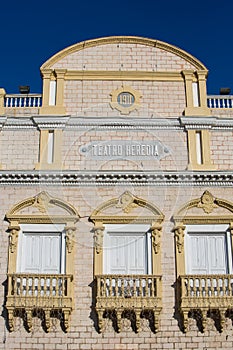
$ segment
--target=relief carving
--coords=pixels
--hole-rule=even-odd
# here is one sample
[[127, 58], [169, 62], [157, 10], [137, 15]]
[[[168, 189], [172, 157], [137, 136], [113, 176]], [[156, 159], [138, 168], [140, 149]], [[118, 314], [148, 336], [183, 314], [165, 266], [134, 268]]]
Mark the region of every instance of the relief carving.
[[14, 253], [17, 247], [18, 238], [19, 230], [20, 229], [11, 229], [9, 236], [9, 241], [10, 249], [11, 253]]
[[182, 253], [183, 252], [184, 244], [184, 234], [185, 226], [179, 226], [174, 229], [176, 241], [177, 249], [179, 253]]
[[151, 228], [152, 240], [152, 244], [154, 251], [155, 254], [159, 254], [158, 253], [160, 249], [160, 247], [161, 243], [160, 245], [161, 233], [161, 227], [159, 226], [152, 226]]
[[134, 197], [130, 192], [126, 191], [119, 197], [119, 200], [117, 204], [116, 203], [116, 208], [121, 208], [124, 213], [130, 213], [134, 208], [138, 206], [135, 202], [134, 204]]
[[73, 228], [66, 228], [66, 234], [65, 238], [66, 240], [66, 245], [68, 253], [71, 253], [73, 249], [75, 241], [75, 229]]
[[102, 252], [103, 246], [103, 238], [104, 230], [104, 226], [97, 226], [95, 227], [94, 228], [94, 246], [96, 250], [96, 253], [99, 254]]
[[34, 201], [33, 206], [35, 206], [41, 213], [45, 214], [48, 210], [49, 206], [51, 206], [50, 200], [51, 202], [51, 197], [44, 191], [38, 194], [38, 195], [34, 197]]
[[208, 214], [213, 212], [214, 208], [215, 208], [219, 207], [215, 204], [215, 199], [209, 191], [205, 191], [201, 197], [200, 201], [197, 205], [198, 208], [202, 208], [204, 211], [204, 212]]

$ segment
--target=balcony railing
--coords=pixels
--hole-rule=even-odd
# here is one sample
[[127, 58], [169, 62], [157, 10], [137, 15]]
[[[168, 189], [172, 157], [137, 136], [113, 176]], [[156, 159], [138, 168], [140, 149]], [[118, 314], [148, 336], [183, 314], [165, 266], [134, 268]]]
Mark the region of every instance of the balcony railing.
[[210, 95], [208, 96], [207, 97], [207, 106], [210, 108], [218, 108], [225, 109], [223, 108], [229, 109], [233, 108], [233, 96], [231, 95]]
[[63, 312], [64, 318], [64, 326], [68, 328], [68, 319], [72, 309], [73, 283], [72, 284], [73, 279], [72, 275], [64, 275], [60, 274], [58, 275], [36, 274], [8, 274], [8, 290], [6, 306], [8, 310], [9, 318], [9, 326], [12, 331], [14, 327], [13, 322], [13, 315], [16, 310], [22, 310], [26, 313], [28, 328], [31, 329], [31, 319], [33, 310], [40, 309], [44, 311], [47, 330], [50, 328], [50, 315], [51, 311], [59, 311]]
[[206, 321], [206, 315], [209, 310], [217, 310], [219, 315], [221, 325], [223, 326], [226, 311], [233, 308], [233, 275], [187, 275], [183, 276], [180, 276], [180, 309], [183, 314], [184, 318], [184, 325], [186, 329], [187, 323], [188, 313], [191, 311], [197, 310], [201, 311], [203, 320], [202, 319], [204, 329]]
[[136, 319], [136, 329], [140, 331], [140, 316], [143, 311], [152, 311], [154, 315], [156, 329], [158, 325], [158, 316], [161, 310], [161, 301], [162, 297], [161, 286], [161, 276], [147, 275], [100, 275], [96, 277], [97, 290], [96, 305], [96, 310], [98, 314], [100, 330], [102, 330], [103, 316], [105, 311], [114, 311], [117, 318], [118, 330], [121, 330], [120, 320], [123, 311], [129, 310], [134, 311]]
[[41, 107], [42, 103], [42, 95], [40, 94], [29, 94], [25, 95], [19, 94], [6, 94], [4, 100], [4, 107], [13, 108], [21, 108], [19, 107], [26, 108]]

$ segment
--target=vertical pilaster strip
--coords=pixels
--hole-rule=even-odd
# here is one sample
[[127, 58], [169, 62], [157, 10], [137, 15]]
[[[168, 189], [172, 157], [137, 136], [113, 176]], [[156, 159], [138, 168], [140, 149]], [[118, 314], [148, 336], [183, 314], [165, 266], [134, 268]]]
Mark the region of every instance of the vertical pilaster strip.
[[46, 69], [42, 71], [43, 83], [43, 92], [42, 103], [42, 107], [48, 107], [49, 105], [50, 87], [50, 83], [52, 72], [52, 70], [50, 69]]
[[194, 77], [193, 73], [195, 73], [191, 70], [183, 70], [182, 73], [184, 77], [185, 86], [186, 98], [186, 108], [191, 108], [191, 110], [194, 106], [193, 99], [193, 92], [192, 85]]
[[206, 71], [198, 71], [196, 72], [198, 80], [199, 91], [200, 107], [205, 108], [207, 108], [207, 98], [206, 81], [206, 77], [208, 72]]
[[64, 107], [64, 80], [66, 72], [66, 70], [64, 69], [57, 69], [56, 68], [55, 73], [57, 79], [57, 83], [56, 100], [56, 106], [59, 107]]

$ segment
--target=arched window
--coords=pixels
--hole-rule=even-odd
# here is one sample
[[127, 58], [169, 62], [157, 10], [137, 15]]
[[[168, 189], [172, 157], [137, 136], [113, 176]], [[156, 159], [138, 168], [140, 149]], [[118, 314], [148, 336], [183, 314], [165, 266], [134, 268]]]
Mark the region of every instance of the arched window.
[[94, 223], [94, 271], [96, 282], [97, 293], [96, 302], [96, 310], [98, 314], [100, 332], [103, 327], [103, 313], [110, 312], [115, 315], [119, 332], [121, 328], [121, 317], [125, 311], [130, 311], [135, 313], [135, 327], [139, 332], [140, 328], [140, 317], [145, 312], [152, 313], [154, 318], [154, 328], [158, 329], [158, 317], [161, 311], [162, 306], [161, 301], [161, 249], [160, 245], [161, 237], [161, 226], [164, 217], [160, 210], [152, 204], [140, 198], [134, 196], [130, 192], [126, 191], [120, 197], [108, 201], [96, 209], [91, 215], [91, 219]]
[[175, 235], [176, 251], [176, 265], [177, 275], [179, 282], [178, 304], [183, 317], [184, 331], [188, 329], [188, 315], [197, 314], [201, 317], [203, 331], [205, 328], [208, 314], [218, 318], [219, 330], [223, 329], [226, 314], [233, 301], [232, 249], [233, 219], [233, 204], [226, 200], [215, 198], [209, 191], [205, 191], [200, 198], [192, 200], [184, 205], [174, 217], [175, 225], [174, 231]]
[[73, 307], [73, 264], [75, 224], [79, 219], [77, 211], [69, 204], [61, 200], [51, 197], [47, 192], [41, 192], [37, 196], [24, 200], [16, 205], [7, 213], [6, 218], [9, 223], [8, 280], [8, 291], [6, 305], [8, 311], [9, 329], [14, 330], [14, 316], [18, 314], [26, 315], [27, 322], [27, 326], [30, 332], [32, 325], [32, 317], [36, 310], [44, 312], [45, 326], [48, 332], [50, 328], [50, 321], [51, 313], [56, 314], [63, 314], [62, 320], [64, 329], [67, 330], [69, 325], [69, 317]]

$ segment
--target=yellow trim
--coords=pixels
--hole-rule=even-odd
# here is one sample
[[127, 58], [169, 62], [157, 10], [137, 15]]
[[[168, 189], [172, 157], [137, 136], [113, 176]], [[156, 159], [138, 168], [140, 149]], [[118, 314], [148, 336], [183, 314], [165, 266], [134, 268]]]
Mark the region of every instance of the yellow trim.
[[95, 71], [97, 70], [91, 71], [70, 70], [66, 72], [64, 79], [67, 80], [125, 80], [125, 81], [129, 80], [133, 80], [137, 81], [141, 80], [146, 81], [176, 81], [180, 82], [184, 80], [180, 72], [167, 71], [158, 71], [160, 72], [152, 71], [102, 71], [104, 70]]
[[113, 36], [111, 37], [106, 37], [89, 40], [77, 43], [62, 50], [57, 53], [48, 60], [41, 66], [41, 70], [47, 69], [52, 67], [56, 63], [63, 58], [75, 52], [83, 50], [87, 48], [93, 47], [101, 45], [112, 44], [126, 43], [133, 44], [138, 44], [148, 46], [155, 47], [174, 54], [180, 57], [194, 66], [197, 70], [207, 70], [205, 66], [196, 58], [185, 51], [177, 47], [167, 43], [157, 40], [147, 38], [132, 36]]
[[[134, 89], [130, 86], [124, 86], [120, 88], [111, 92], [112, 100], [110, 103], [110, 106], [114, 109], [116, 109], [121, 112], [121, 114], [127, 115], [128, 114], [132, 111], [140, 108], [140, 97], [142, 96], [140, 92]], [[131, 105], [127, 107], [124, 106], [118, 103], [118, 98], [119, 94], [124, 93], [124, 92], [133, 95], [134, 99], [134, 103]]]
[[54, 138], [53, 157], [53, 161], [52, 163], [48, 163], [48, 138], [49, 130], [42, 129], [41, 131], [40, 129], [40, 146], [39, 157], [39, 161], [35, 166], [36, 170], [40, 169], [49, 170], [58, 170], [62, 169], [62, 147], [63, 131], [60, 129], [54, 129]]
[[[177, 293], [179, 309], [183, 317], [183, 328], [186, 333], [188, 326], [188, 315], [189, 311], [198, 310], [203, 314], [201, 319], [203, 330], [204, 330], [206, 322], [205, 318], [208, 311], [212, 309], [220, 311], [224, 310], [223, 314], [220, 318], [221, 324], [224, 324], [225, 314], [233, 300], [225, 298], [224, 294], [218, 297], [214, 294], [211, 294], [208, 298], [208, 291], [203, 298], [203, 292], [190, 294], [186, 292], [190, 287], [190, 282], [187, 283], [187, 279], [198, 280], [206, 280], [205, 285], [208, 287], [211, 279], [218, 279], [223, 280], [232, 277], [226, 274], [222, 275], [217, 274], [213, 275], [202, 275], [198, 274], [194, 275], [187, 275], [185, 263], [185, 254], [188, 254], [185, 251], [185, 225], [220, 224], [229, 224], [229, 228], [231, 233], [231, 245], [233, 248], [233, 203], [223, 199], [215, 198], [209, 191], [205, 191], [200, 198], [193, 199], [182, 206], [173, 217], [175, 225], [174, 229], [175, 241], [175, 251], [177, 282], [177, 288], [179, 292]], [[224, 215], [214, 212], [219, 208], [223, 208], [230, 212], [228, 215]], [[188, 212], [194, 208], [198, 208], [201, 212], [199, 216]], [[192, 285], [195, 289], [195, 284], [193, 281]]]
[[[210, 134], [209, 130], [187, 130], [188, 141], [188, 145], [189, 159], [188, 169], [193, 170], [215, 170], [217, 169], [216, 165], [212, 164], [210, 150]], [[196, 139], [196, 135], [197, 131], [201, 133], [201, 148], [202, 164], [198, 164], [197, 159]]]

